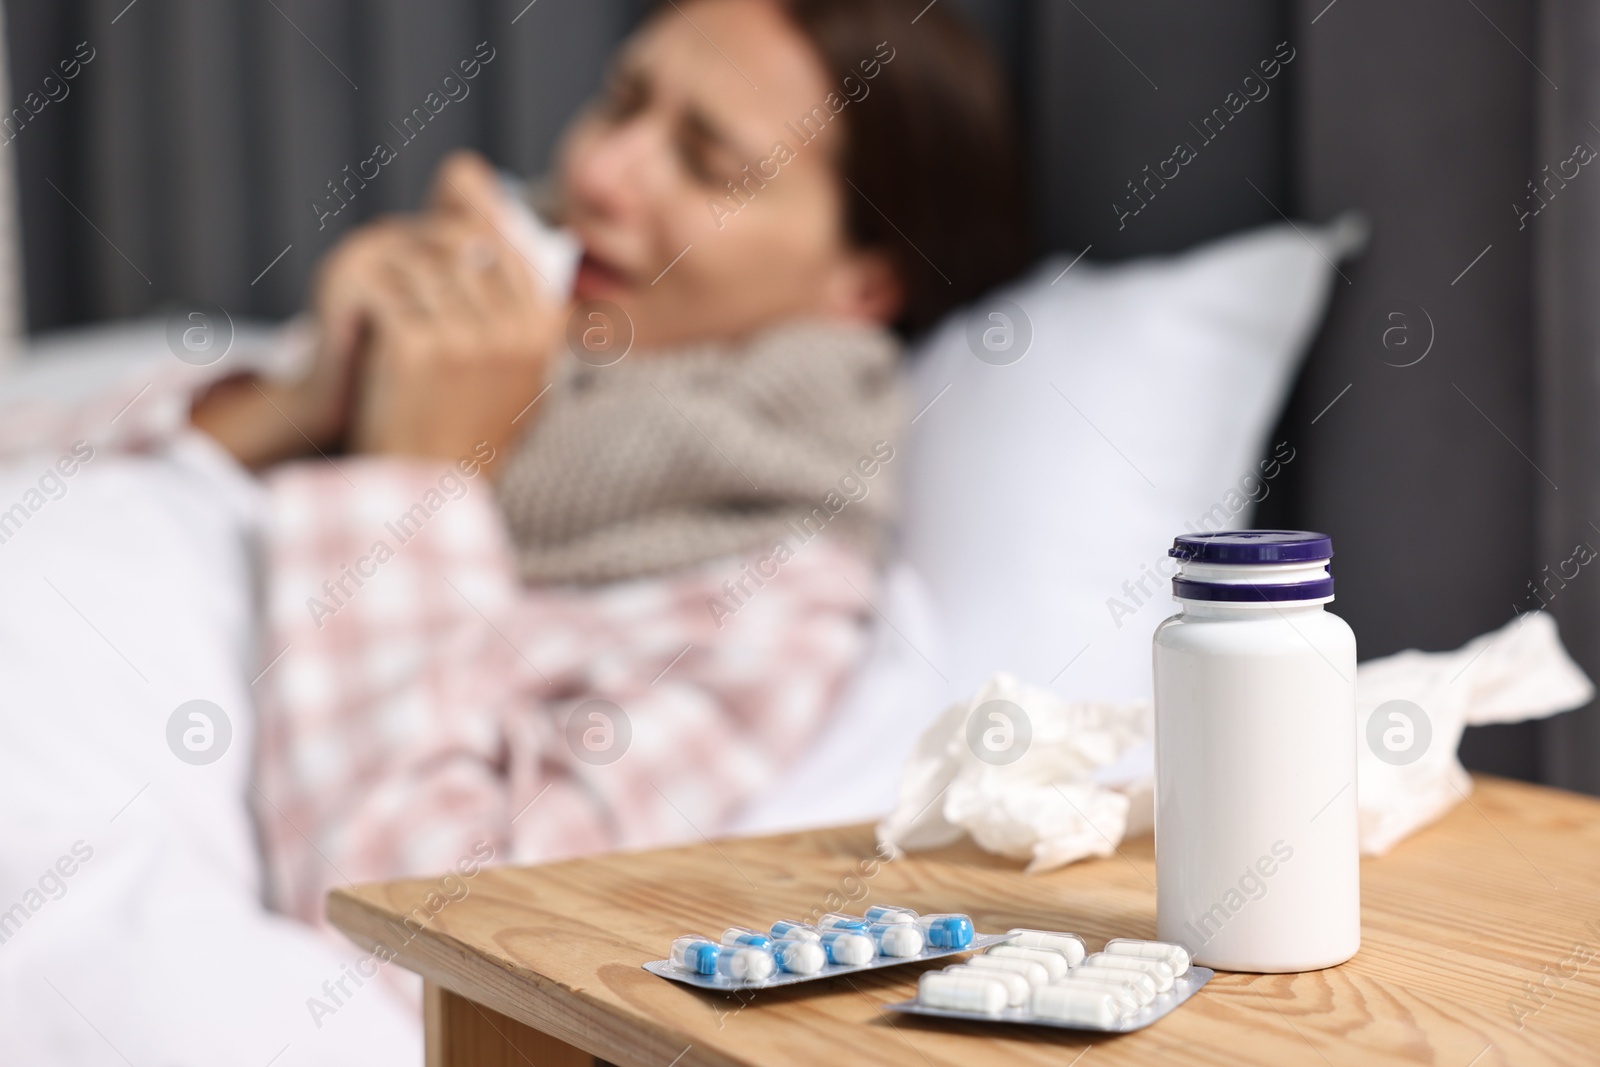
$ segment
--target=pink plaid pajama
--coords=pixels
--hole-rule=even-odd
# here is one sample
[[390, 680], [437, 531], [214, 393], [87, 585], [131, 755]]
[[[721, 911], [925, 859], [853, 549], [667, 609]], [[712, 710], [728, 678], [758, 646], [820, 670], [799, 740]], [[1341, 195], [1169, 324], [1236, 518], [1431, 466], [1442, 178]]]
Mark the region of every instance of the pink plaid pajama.
[[275, 907], [308, 921], [321, 922], [325, 892], [336, 884], [444, 872], [487, 841], [500, 861], [539, 862], [613, 848], [666, 845], [714, 834], [794, 760], [821, 727], [864, 644], [874, 572], [864, 554], [821, 535], [803, 544], [791, 536], [780, 564], [768, 550], [663, 576], [588, 587], [523, 585], [487, 480], [441, 464], [356, 457], [282, 467], [268, 477], [266, 660], [275, 660], [256, 686], [262, 697], [256, 799]]

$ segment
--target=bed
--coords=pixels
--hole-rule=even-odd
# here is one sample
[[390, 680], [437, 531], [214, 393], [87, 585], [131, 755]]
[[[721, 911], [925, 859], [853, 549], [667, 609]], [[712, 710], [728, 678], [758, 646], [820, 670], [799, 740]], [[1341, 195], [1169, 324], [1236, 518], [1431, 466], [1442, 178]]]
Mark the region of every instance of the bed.
[[[274, 665], [257, 626], [262, 487], [202, 438], [186, 437], [155, 453], [83, 455], [0, 547], [0, 670], [14, 694], [0, 751], [0, 807], [14, 828], [0, 861], [16, 904], [0, 914], [0, 980], [15, 1042], [38, 1051], [64, 1041], [61, 1062], [97, 1063], [113, 1050], [135, 1061], [213, 1062], [215, 1048], [249, 1048], [261, 1062], [324, 1063], [413, 1059], [419, 1038], [411, 992], [399, 974], [352, 986], [353, 947], [266, 910], [251, 809], [272, 805], [252, 780], [255, 684]], [[1106, 611], [1096, 593], [1158, 555], [1180, 520], [1210, 515], [1251, 471], [1329, 296], [1333, 261], [1354, 247], [1351, 226], [1297, 230], [1280, 224], [1175, 257], [1110, 268], [1053, 259], [993, 299], [1029, 317], [1033, 349], [1003, 369], [975, 359], [960, 318], [927, 343], [912, 372], [921, 412], [903, 449], [910, 500], [900, 544], [873, 607], [872, 647], [815, 745], [720, 833], [747, 833], [875, 819], [893, 804], [898, 770], [924, 726], [996, 668], [1009, 667], [1076, 696], [1144, 699], [1149, 632], [1164, 614], [1154, 596], [1127, 620]], [[63, 400], [151, 378], [171, 359], [162, 321], [107, 326], [40, 341], [0, 399]], [[1167, 428], [1118, 401], [1135, 382], [1156, 378], [1186, 385], [1224, 417]], [[62, 457], [42, 453], [0, 464], [0, 500], [25, 500]], [[1016, 440], [982, 428], [1042, 396], [1059, 407], [1013, 425], [1032, 428]], [[992, 476], [1008, 454], [1082, 456], [1048, 471]], [[189, 759], [180, 741], [191, 702], [204, 701], [205, 755]], [[996, 517], [1034, 531], [1036, 544], [994, 553]], [[266, 349], [276, 328], [240, 323], [237, 357]], [[1119, 498], [1119, 521], [1080, 522], [1080, 501]], [[1026, 595], [1041, 582], [1059, 582], [1059, 595], [1042, 600]], [[702, 828], [685, 825], [678, 840], [695, 840]]]

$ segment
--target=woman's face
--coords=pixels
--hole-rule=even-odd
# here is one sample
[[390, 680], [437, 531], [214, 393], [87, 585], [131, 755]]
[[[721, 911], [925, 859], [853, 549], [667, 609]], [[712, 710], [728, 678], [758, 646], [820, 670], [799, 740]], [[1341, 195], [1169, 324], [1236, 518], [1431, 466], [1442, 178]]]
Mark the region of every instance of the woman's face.
[[844, 233], [844, 196], [856, 195], [838, 175], [845, 115], [833, 116], [823, 101], [838, 91], [807, 41], [772, 0], [683, 0], [659, 13], [623, 47], [603, 96], [584, 111], [564, 138], [558, 160], [564, 215], [587, 249], [577, 277], [576, 299], [611, 301], [631, 318], [636, 346], [741, 338], [770, 324], [805, 315], [887, 322], [895, 313], [899, 292], [882, 257], [852, 250]]

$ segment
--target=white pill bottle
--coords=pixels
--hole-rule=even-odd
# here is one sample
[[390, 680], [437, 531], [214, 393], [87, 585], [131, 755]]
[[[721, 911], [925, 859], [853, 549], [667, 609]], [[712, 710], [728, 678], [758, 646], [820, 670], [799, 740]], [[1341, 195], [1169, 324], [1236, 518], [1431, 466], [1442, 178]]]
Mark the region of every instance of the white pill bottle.
[[1179, 562], [1172, 589], [1182, 611], [1161, 624], [1154, 637], [1156, 779], [1157, 937], [1186, 946], [1197, 963], [1223, 970], [1270, 973], [1314, 970], [1345, 962], [1360, 944], [1355, 705], [1356, 641], [1348, 624], [1323, 608], [1333, 597], [1330, 538], [1317, 533], [1257, 530], [1179, 536], [1169, 554]]

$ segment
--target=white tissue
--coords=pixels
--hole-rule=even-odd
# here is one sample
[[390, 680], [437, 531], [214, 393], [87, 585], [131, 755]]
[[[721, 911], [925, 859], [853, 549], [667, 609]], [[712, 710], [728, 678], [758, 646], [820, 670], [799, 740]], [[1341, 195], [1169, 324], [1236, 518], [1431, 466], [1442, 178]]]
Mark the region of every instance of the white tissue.
[[[1471, 792], [1471, 780], [1456, 755], [1465, 726], [1513, 722], [1542, 718], [1589, 703], [1595, 688], [1561, 645], [1554, 620], [1542, 612], [1529, 612], [1496, 631], [1480, 636], [1454, 652], [1434, 653], [1407, 651], [1358, 666], [1357, 678], [1358, 773], [1361, 847], [1364, 854], [1381, 855], [1419, 828], [1433, 822]], [[1367, 720], [1382, 703], [1397, 699], [1409, 700], [1422, 708], [1429, 717], [1433, 735], [1428, 750], [1414, 763], [1397, 767], [1380, 760], [1366, 741]]]
[[564, 303], [570, 298], [582, 249], [573, 232], [550, 226], [530, 205], [527, 193], [528, 185], [517, 178], [501, 173], [501, 182], [505, 193], [504, 236], [530, 264], [556, 300]]
[[[903, 775], [896, 807], [878, 826], [879, 841], [897, 851], [940, 847], [968, 835], [986, 851], [1028, 861], [1028, 871], [1049, 870], [1086, 857], [1111, 855], [1123, 838], [1149, 830], [1153, 811], [1153, 715], [1148, 704], [1121, 705], [1070, 701], [998, 673], [969, 702], [952, 705], [921, 738]], [[1535, 611], [1450, 653], [1408, 651], [1358, 666], [1356, 720], [1361, 849], [1375, 856], [1439, 817], [1471, 791], [1471, 781], [1455, 754], [1465, 726], [1545, 717], [1589, 702], [1594, 687], [1561, 646], [1553, 619]], [[1412, 701], [1427, 714], [1433, 735], [1422, 757], [1404, 766], [1378, 760], [1367, 742], [1367, 720], [1382, 703], [1397, 699]], [[992, 700], [1007, 700], [1021, 708], [1033, 735], [1021, 757], [1004, 764], [982, 759], [968, 739], [972, 712]]]
[[[1148, 827], [1150, 807], [1148, 742], [1153, 730], [1149, 706], [1070, 702], [1002, 673], [989, 681], [969, 703], [952, 705], [921, 738], [903, 777], [897, 807], [877, 828], [880, 840], [896, 849], [936, 848], [969, 834], [981, 847], [1008, 857], [1031, 860], [1029, 870], [1045, 870], [1091, 855], [1109, 855], [1128, 829], [1132, 813], [1136, 827]], [[1008, 700], [1022, 709], [1033, 734], [1023, 754], [1013, 762], [999, 765], [981, 760], [968, 742], [968, 724], [973, 710], [992, 700]], [[1121, 758], [1142, 747], [1147, 750], [1142, 771], [1137, 764], [1117, 789], [1097, 781], [1097, 772], [1118, 766]]]

